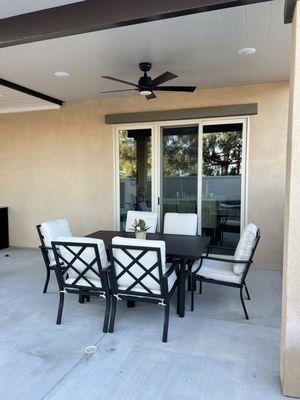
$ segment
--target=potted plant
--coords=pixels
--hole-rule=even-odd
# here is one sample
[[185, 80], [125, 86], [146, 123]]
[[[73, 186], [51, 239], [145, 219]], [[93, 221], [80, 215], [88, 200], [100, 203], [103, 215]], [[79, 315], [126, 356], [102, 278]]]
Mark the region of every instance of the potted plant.
[[133, 225], [132, 224], [132, 229], [135, 233], [136, 238], [139, 239], [146, 239], [146, 232], [151, 228], [145, 224], [147, 223], [142, 219], [135, 219], [135, 221]]

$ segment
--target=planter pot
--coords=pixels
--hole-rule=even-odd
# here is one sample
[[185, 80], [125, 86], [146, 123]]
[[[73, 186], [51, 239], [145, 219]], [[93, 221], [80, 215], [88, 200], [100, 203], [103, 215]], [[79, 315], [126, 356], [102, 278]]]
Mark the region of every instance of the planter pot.
[[146, 232], [142, 231], [137, 231], [135, 232], [135, 236], [137, 239], [141, 239], [145, 240], [146, 238]]

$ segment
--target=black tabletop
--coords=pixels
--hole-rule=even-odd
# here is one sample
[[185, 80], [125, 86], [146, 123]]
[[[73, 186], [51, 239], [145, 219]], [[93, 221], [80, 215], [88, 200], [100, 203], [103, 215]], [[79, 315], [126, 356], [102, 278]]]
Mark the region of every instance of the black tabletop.
[[[161, 240], [165, 241], [166, 245], [166, 256], [192, 260], [199, 259], [201, 255], [207, 251], [207, 248], [210, 242], [210, 237], [204, 236], [172, 235], [174, 234], [147, 233], [147, 239], [152, 240]], [[134, 233], [114, 231], [98, 231], [91, 234], [87, 235], [87, 237], [101, 239], [104, 241], [106, 249], [108, 249], [113, 237], [118, 236], [131, 238], [135, 237]]]

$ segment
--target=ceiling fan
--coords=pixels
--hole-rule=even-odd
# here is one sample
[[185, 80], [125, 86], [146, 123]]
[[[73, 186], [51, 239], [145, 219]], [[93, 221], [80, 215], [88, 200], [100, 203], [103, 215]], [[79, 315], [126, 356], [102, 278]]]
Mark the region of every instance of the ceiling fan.
[[134, 89], [116, 90], [100, 92], [101, 93], [125, 92], [128, 91], [139, 91], [140, 94], [145, 96], [148, 100], [156, 98], [154, 91], [182, 92], [194, 92], [196, 88], [195, 86], [162, 86], [160, 85], [178, 77], [174, 74], [168, 71], [160, 75], [156, 78], [152, 80], [150, 76], [147, 75], [147, 72], [149, 72], [153, 64], [147, 62], [143, 62], [139, 64], [140, 70], [145, 73], [140, 78], [137, 84], [126, 81], [112, 77], [108, 76], [101, 76], [103, 78], [126, 84], [134, 87]]

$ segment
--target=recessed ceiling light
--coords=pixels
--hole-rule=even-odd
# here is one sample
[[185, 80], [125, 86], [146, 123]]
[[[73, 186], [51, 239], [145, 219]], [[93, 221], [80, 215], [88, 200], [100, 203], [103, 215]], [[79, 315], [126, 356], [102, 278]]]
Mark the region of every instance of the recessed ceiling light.
[[238, 54], [242, 56], [246, 56], [253, 55], [256, 51], [256, 49], [255, 48], [247, 47], [248, 48], [243, 48], [238, 51]]
[[69, 73], [62, 71], [58, 71], [54, 73], [54, 76], [60, 78], [65, 78], [70, 76]]

